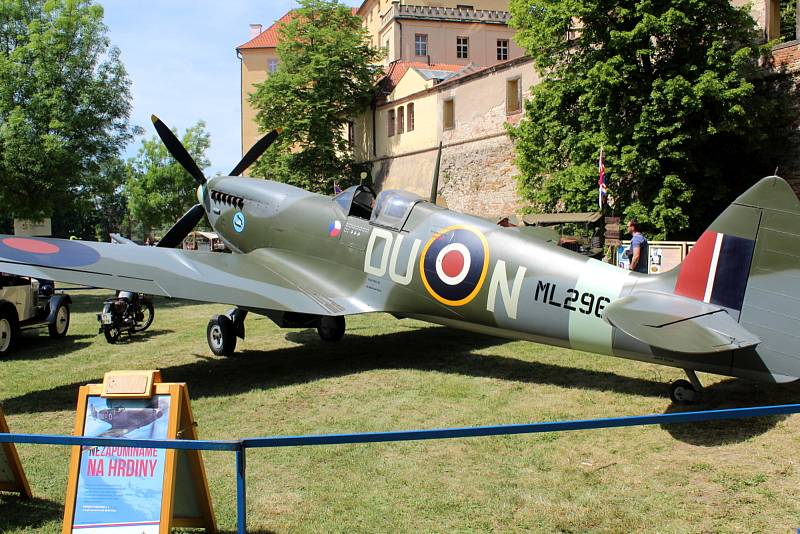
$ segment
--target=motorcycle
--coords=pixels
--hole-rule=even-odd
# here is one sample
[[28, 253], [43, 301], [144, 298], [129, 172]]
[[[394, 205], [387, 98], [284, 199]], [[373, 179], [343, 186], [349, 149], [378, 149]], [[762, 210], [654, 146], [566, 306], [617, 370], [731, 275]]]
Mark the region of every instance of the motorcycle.
[[102, 312], [96, 316], [100, 324], [100, 330], [104, 335], [108, 343], [113, 344], [117, 343], [122, 334], [126, 333], [130, 336], [136, 333], [143, 332], [152, 324], [154, 317], [154, 308], [152, 302], [148, 296], [134, 292], [120, 291], [115, 298], [105, 300]]

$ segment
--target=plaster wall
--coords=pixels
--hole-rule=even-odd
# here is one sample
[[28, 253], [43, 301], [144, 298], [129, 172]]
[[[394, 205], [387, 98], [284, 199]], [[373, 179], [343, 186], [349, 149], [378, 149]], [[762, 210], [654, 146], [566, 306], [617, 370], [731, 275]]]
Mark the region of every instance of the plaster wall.
[[[466, 65], [471, 63], [482, 66], [491, 66], [501, 62], [497, 57], [497, 39], [509, 40], [509, 59], [513, 59], [524, 55], [524, 51], [513, 42], [514, 30], [505, 25], [456, 23], [450, 22], [415, 20], [402, 20], [402, 31], [395, 32], [403, 37], [395, 44], [400, 51], [402, 59], [417, 61], [427, 61], [426, 56], [415, 56], [415, 34], [424, 34], [428, 36], [428, 54], [432, 63], [440, 63]], [[457, 37], [469, 37], [469, 58], [457, 58]]]
[[241, 114], [242, 129], [241, 133], [242, 145], [242, 155], [261, 137], [256, 124], [256, 113], [250, 104], [249, 97], [255, 90], [254, 86], [264, 81], [268, 75], [269, 59], [278, 59], [277, 49], [273, 48], [241, 49]]

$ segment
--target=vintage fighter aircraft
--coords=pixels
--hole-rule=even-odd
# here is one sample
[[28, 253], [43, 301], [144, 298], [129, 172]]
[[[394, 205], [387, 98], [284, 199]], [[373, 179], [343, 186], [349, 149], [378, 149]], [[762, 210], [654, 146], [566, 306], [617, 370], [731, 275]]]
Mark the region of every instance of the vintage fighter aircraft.
[[[188, 211], [155, 248], [48, 239], [0, 236], [0, 271], [91, 286], [235, 305], [227, 314], [212, 317], [206, 335], [213, 353], [230, 355], [243, 334], [246, 312], [265, 315], [282, 327], [316, 327], [324, 340], [336, 341], [344, 336], [346, 315], [380, 311], [502, 337], [528, 340], [686, 369], [690, 381], [678, 380], [671, 386], [671, 398], [680, 403], [697, 397], [701, 389], [695, 370], [772, 382], [795, 381], [800, 375], [800, 202], [785, 181], [775, 176], [761, 180], [729, 206], [700, 238], [681, 267], [660, 275], [639, 275], [566, 250], [525, 229], [500, 227], [484, 219], [453, 212], [408, 192], [389, 190], [377, 194], [367, 185], [354, 186], [333, 197], [311, 193], [286, 184], [237, 176], [275, 139], [276, 131], [264, 137], [226, 177], [206, 178], [168, 127], [154, 117], [155, 126], [170, 151], [198, 182], [198, 204]], [[234, 254], [206, 253], [173, 249], [204, 215]]]

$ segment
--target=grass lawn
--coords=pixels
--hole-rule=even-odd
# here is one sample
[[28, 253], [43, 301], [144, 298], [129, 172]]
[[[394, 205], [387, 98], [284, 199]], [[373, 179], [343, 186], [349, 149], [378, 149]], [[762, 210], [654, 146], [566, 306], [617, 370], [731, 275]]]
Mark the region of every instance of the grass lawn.
[[[231, 358], [213, 357], [205, 342], [208, 317], [226, 307], [156, 299], [156, 319], [149, 332], [114, 347], [97, 334], [96, 316], [108, 291], [74, 292], [73, 321], [67, 339], [52, 341], [43, 333], [27, 333], [13, 355], [0, 362], [0, 398], [12, 432], [71, 434], [79, 385], [101, 382], [104, 372], [117, 369], [161, 369], [166, 382], [187, 382], [201, 438], [207, 439], [483, 425], [673, 412], [667, 393], [669, 381], [683, 377], [679, 370], [522, 342], [504, 341], [383, 315], [348, 318], [348, 332], [342, 343], [321, 343], [315, 331], [280, 330], [267, 319], [251, 315], [247, 321], [247, 340], [239, 342], [240, 354]], [[248, 532], [476, 532], [499, 531], [584, 532], [794, 532], [800, 525], [800, 416], [779, 416], [738, 421], [418, 442], [252, 450], [248, 452]], [[0, 495], [0, 533], [60, 531], [69, 455], [68, 447], [21, 445], [17, 447], [36, 498], [30, 503], [9, 495]], [[700, 375], [707, 388], [701, 409], [800, 402], [800, 385], [761, 385], [709, 375]], [[235, 456], [231, 453], [203, 453], [218, 522], [222, 532], [236, 531]]]

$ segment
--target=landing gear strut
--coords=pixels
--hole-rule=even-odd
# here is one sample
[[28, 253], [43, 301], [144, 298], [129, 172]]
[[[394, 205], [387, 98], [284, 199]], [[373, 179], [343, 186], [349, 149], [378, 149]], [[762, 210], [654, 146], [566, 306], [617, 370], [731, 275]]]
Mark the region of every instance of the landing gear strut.
[[222, 356], [231, 356], [235, 351], [238, 337], [244, 339], [245, 335], [244, 322], [248, 311], [237, 308], [233, 308], [224, 315], [216, 315], [211, 318], [207, 326], [207, 340], [209, 347], [215, 355]]
[[678, 404], [690, 404], [699, 401], [702, 395], [703, 387], [698, 378], [694, 370], [689, 369], [685, 369], [689, 381], [681, 379], [672, 383], [670, 387], [670, 397], [673, 403]]

